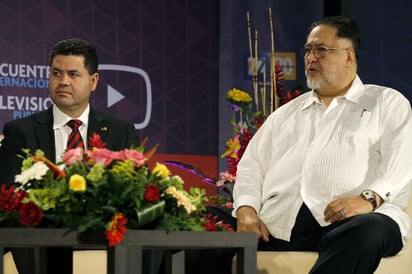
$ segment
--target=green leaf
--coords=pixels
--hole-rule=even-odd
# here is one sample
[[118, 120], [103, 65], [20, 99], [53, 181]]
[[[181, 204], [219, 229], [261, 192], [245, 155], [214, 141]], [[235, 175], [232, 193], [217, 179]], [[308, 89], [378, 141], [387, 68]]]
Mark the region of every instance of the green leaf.
[[162, 216], [165, 211], [166, 205], [165, 201], [159, 201], [159, 202], [148, 204], [137, 210], [136, 211], [138, 222], [138, 227], [139, 227], [143, 226], [152, 222], [159, 217]]

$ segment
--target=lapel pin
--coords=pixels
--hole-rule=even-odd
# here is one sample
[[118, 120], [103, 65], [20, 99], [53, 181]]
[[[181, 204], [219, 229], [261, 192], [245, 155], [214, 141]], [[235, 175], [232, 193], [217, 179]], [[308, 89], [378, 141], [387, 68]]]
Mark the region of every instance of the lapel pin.
[[108, 131], [108, 128], [106, 127], [101, 127], [101, 131]]

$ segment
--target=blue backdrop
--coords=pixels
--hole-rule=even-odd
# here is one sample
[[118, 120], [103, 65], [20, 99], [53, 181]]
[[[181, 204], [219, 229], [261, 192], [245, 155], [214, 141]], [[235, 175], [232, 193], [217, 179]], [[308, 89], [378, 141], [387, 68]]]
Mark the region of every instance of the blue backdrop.
[[412, 101], [412, 81], [411, 72], [412, 50], [412, 17], [410, 12], [412, 5], [410, 1], [404, 0], [384, 1], [386, 0], [364, 0], [360, 1], [352, 0], [346, 0], [342, 2], [341, 14], [350, 16], [358, 22], [361, 30], [361, 47], [359, 63], [359, 74], [365, 83], [373, 83], [396, 88]]
[[[283, 81], [286, 90], [291, 89], [297, 84], [305, 84], [303, 61], [299, 54], [300, 48], [305, 44], [308, 26], [315, 20], [323, 17], [323, 0], [314, 0], [310, 1], [304, 0], [285, 1], [273, 0], [251, 0], [243, 1], [219, 0], [220, 9], [219, 56], [219, 155], [225, 151], [225, 143], [232, 134], [232, 128], [229, 122], [231, 115], [225, 96], [228, 89], [237, 88], [253, 93], [251, 77], [248, 73], [247, 59], [250, 54], [249, 43], [247, 11], [249, 15], [252, 35], [252, 48], [254, 48], [254, 31], [258, 30], [258, 56], [269, 57], [272, 45], [269, 11], [271, 7], [274, 39], [275, 56], [284, 53], [289, 57], [294, 57], [296, 61], [292, 68], [286, 68], [296, 76], [290, 80]], [[223, 171], [226, 167], [226, 159], [220, 159], [218, 168]], [[269, 75], [270, 70], [268, 57], [266, 60], [266, 75]]]

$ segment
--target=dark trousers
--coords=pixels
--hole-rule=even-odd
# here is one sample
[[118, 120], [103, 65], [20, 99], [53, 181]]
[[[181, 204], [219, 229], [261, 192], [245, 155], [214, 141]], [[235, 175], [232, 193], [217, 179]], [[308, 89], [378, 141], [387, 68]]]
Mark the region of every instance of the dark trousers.
[[[315, 274], [372, 274], [376, 269], [382, 257], [395, 256], [402, 248], [401, 234], [398, 225], [390, 218], [385, 215], [377, 213], [359, 215], [351, 217], [340, 222], [325, 227], [321, 227], [314, 218], [307, 207], [303, 204], [298, 214], [292, 233], [290, 242], [270, 237], [270, 242], [259, 241], [258, 250], [265, 251], [317, 251], [319, 256], [310, 273]], [[236, 250], [220, 249], [222, 250], [191, 250], [185, 252], [186, 274], [196, 273], [215, 274], [231, 274], [231, 262]], [[211, 207], [207, 209], [213, 214], [218, 215], [221, 220], [231, 224], [236, 229], [236, 219], [231, 216], [231, 210]]]
[[[47, 248], [44, 250], [47, 260], [47, 274], [73, 274], [73, 248]], [[13, 248], [11, 249], [14, 261], [19, 274], [44, 274], [39, 272], [39, 250], [34, 248]]]
[[11, 250], [16, 267], [19, 274], [35, 274], [39, 273], [38, 266], [38, 250], [33, 248], [12, 248], [9, 250]]

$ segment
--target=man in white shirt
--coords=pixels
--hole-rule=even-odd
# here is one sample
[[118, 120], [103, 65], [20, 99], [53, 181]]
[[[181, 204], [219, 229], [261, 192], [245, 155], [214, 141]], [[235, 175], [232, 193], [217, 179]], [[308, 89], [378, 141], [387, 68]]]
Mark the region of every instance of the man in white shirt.
[[312, 90], [291, 101], [271, 114], [252, 139], [238, 165], [234, 194], [235, 207], [232, 214], [237, 218], [237, 231], [255, 232], [259, 239], [259, 250], [275, 250], [318, 251], [319, 256], [310, 273], [323, 274], [374, 273], [382, 257], [392, 256], [398, 253], [409, 236], [410, 221], [404, 210], [408, 201], [412, 176], [412, 120], [410, 104], [406, 98], [394, 89], [380, 86], [363, 84], [357, 74], [357, 63], [360, 41], [358, 25], [349, 18], [335, 16], [318, 21], [311, 26], [303, 51], [307, 84]]

